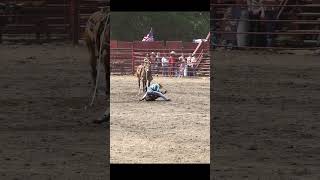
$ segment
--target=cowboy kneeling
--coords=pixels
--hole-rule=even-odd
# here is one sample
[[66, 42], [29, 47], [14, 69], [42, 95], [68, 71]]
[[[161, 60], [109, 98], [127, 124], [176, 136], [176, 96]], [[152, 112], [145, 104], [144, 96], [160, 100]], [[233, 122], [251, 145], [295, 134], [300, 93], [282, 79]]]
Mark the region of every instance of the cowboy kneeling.
[[139, 101], [145, 100], [148, 101], [154, 101], [158, 98], [160, 97], [167, 101], [169, 101], [171, 100], [163, 95], [167, 92], [165, 91], [167, 90], [161, 91], [162, 85], [157, 83], [155, 83], [151, 85], [147, 88], [147, 91], [143, 97]]

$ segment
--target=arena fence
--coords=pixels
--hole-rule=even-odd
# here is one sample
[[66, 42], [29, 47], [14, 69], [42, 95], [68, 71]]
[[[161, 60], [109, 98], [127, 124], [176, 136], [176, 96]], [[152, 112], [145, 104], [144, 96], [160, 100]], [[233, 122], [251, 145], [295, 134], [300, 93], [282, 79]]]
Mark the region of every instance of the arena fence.
[[[41, 39], [43, 34], [47, 38], [52, 39], [73, 40], [74, 44], [77, 44], [80, 38], [81, 40], [87, 20], [91, 14], [98, 10], [102, 7], [109, 6], [108, 2], [104, 0], [39, 0], [35, 1], [25, 0], [4, 0], [0, 3], [11, 3], [15, 4], [24, 2], [26, 5], [19, 10], [10, 12], [0, 12], [0, 37], [2, 32], [3, 40], [37, 39]], [[7, 22], [10, 17], [14, 21]]]
[[258, 16], [254, 17], [248, 12], [248, 8], [253, 7], [261, 7], [261, 5], [248, 5], [247, 1], [235, 0], [211, 0], [210, 8], [211, 10], [211, 17], [210, 17], [212, 40], [211, 38], [213, 48], [221, 47], [225, 48], [250, 49], [277, 49], [281, 50], [288, 49], [305, 49], [314, 50], [319, 49], [320, 43], [320, 0], [282, 0], [278, 1], [272, 0], [263, 1], [263, 6], [265, 14], [263, 18]]
[[[143, 42], [139, 41], [131, 42], [117, 41], [113, 40], [110, 42], [111, 46], [111, 72], [115, 74], [134, 74], [138, 65], [143, 64], [143, 60], [147, 53], [155, 52], [155, 54], [160, 53], [160, 58], [164, 57], [168, 59], [171, 51], [176, 51], [176, 59], [183, 54], [185, 58], [193, 53], [198, 44], [196, 43], [176, 41], [169, 41]], [[209, 43], [205, 42], [198, 53], [195, 53], [195, 57], [198, 57], [197, 61], [193, 65], [197, 76], [210, 76], [210, 66], [209, 47]], [[152, 62], [151, 67], [152, 67], [152, 71], [155, 75], [174, 76], [178, 75], [179, 73], [181, 62], [176, 63], [176, 65], [171, 67], [170, 65], [163, 67], [162, 64], [157, 64], [154, 62]]]

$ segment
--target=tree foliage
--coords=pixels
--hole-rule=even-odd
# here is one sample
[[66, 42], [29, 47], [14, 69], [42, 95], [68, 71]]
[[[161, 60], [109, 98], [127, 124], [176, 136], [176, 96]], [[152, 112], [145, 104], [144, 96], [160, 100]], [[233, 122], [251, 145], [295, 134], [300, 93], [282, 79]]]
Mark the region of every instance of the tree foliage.
[[210, 24], [209, 19], [209, 12], [111, 12], [111, 39], [113, 40], [132, 41], [136, 40], [141, 41], [144, 36], [149, 32], [151, 27], [153, 28], [153, 33], [155, 40], [163, 41], [192, 41], [192, 39], [205, 38], [209, 31]]

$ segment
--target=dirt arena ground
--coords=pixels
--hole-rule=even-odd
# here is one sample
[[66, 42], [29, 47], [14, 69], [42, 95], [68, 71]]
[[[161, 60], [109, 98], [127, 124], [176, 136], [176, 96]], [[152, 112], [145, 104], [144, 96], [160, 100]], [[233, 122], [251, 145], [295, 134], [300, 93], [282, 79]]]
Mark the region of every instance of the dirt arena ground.
[[170, 102], [159, 99], [153, 102], [137, 101], [143, 94], [137, 97], [138, 89], [138, 85], [137, 78], [132, 76], [111, 76], [111, 94], [110, 98], [111, 104], [110, 141], [111, 145], [110, 156], [111, 163], [210, 163], [210, 157], [210, 82], [209, 78], [176, 78], [154, 77], [154, 82], [160, 82], [168, 92], [166, 96], [170, 98]]
[[229, 179], [292, 180], [304, 179], [320, 180], [320, 174], [320, 111], [320, 57], [313, 55], [302, 55], [308, 53], [295, 51], [296, 54], [283, 54], [266, 52], [215, 51], [210, 57], [214, 57], [213, 65], [214, 73], [213, 108], [211, 117], [213, 117], [211, 136], [212, 147], [211, 156], [211, 179], [220, 180]]
[[[320, 113], [320, 65], [319, 56], [269, 53], [241, 52], [236, 51], [222, 52], [218, 51], [211, 56], [216, 58], [212, 63], [214, 71], [214, 92], [213, 101], [211, 143], [213, 143], [211, 154], [212, 166], [212, 179], [316, 179], [320, 177], [319, 153], [320, 149]], [[104, 96], [99, 96], [96, 106], [86, 111], [82, 110], [89, 100], [90, 82], [86, 47], [74, 47], [62, 43], [53, 43], [40, 45], [6, 44], [0, 45], [0, 151], [0, 179], [36, 179], [108, 179], [108, 133], [107, 124], [94, 125], [89, 122], [103, 113], [105, 105]], [[182, 136], [175, 143], [173, 137], [186, 132], [182, 130], [178, 131], [181, 126], [189, 130], [193, 124], [195, 130], [206, 127], [205, 123], [189, 119], [181, 122], [179, 115], [192, 110], [190, 106], [180, 106], [182, 102], [192, 102], [195, 96], [186, 96], [186, 99], [178, 99], [177, 94], [186, 90], [178, 89], [176, 85], [170, 88], [172, 81], [168, 80], [168, 96], [174, 101], [168, 102], [136, 102], [135, 91], [130, 89], [126, 99], [113, 99], [113, 108], [126, 107], [132, 101], [131, 111], [117, 114], [118, 120], [110, 123], [116, 128], [114, 134], [124, 132], [123, 137], [132, 136], [141, 140], [141, 147], [145, 147], [144, 160], [149, 161], [153, 158], [147, 153], [166, 137], [172, 146], [164, 146], [159, 154], [165, 150], [171, 153], [170, 148], [175, 147], [182, 149], [191, 143], [193, 138], [201, 138], [203, 132], [193, 131], [188, 133], [185, 140]], [[157, 105], [156, 115], [160, 114], [161, 108], [179, 114], [174, 121], [167, 121], [165, 117], [156, 121], [146, 120], [151, 116], [143, 113], [153, 107], [148, 104]], [[147, 118], [143, 120], [132, 117], [134, 109], [133, 104], [146, 106], [145, 111], [138, 111]], [[168, 155], [167, 160], [182, 161], [181, 156]], [[203, 102], [196, 100], [196, 108], [205, 107]], [[146, 146], [150, 134], [157, 141], [149, 141], [151, 146]], [[114, 141], [129, 142], [118, 136]], [[119, 80], [126, 77], [114, 77], [112, 84]], [[190, 149], [186, 152], [200, 151], [202, 148]], [[182, 81], [190, 89], [195, 89], [189, 83]], [[112, 91], [119, 90], [126, 87], [121, 85]], [[134, 80], [127, 85], [136, 87]], [[200, 114], [188, 115], [203, 118]], [[190, 157], [199, 160], [198, 154]], [[126, 151], [136, 148], [126, 146]], [[207, 87], [203, 89], [199, 95], [204, 93]], [[112, 149], [117, 153], [122, 152], [117, 149]], [[153, 130], [145, 129], [152, 126]], [[200, 81], [196, 84], [206, 84]], [[123, 161], [135, 160], [131, 158]], [[113, 93], [114, 98], [119, 96]], [[198, 146], [199, 142], [192, 144]], [[163, 125], [169, 129], [162, 128]]]
[[107, 124], [99, 125], [92, 125], [90, 121], [101, 115], [105, 108], [104, 96], [97, 100], [96, 106], [85, 111], [83, 107], [88, 103], [90, 91], [90, 79], [87, 50], [84, 46], [73, 48], [70, 44], [56, 43], [37, 45], [25, 45], [21, 44], [0, 44], [0, 89], [1, 93], [0, 100], [0, 179], [9, 180], [29, 180], [62, 179], [108, 179], [108, 147], [106, 143], [108, 138]]

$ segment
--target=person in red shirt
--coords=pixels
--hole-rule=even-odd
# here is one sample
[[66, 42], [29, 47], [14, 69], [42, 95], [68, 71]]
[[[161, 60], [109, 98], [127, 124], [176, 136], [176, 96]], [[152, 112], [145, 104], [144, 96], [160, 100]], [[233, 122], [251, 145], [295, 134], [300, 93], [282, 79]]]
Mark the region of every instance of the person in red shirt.
[[173, 51], [170, 52], [169, 63], [169, 75], [171, 76], [175, 73], [176, 67], [176, 65], [175, 52]]

